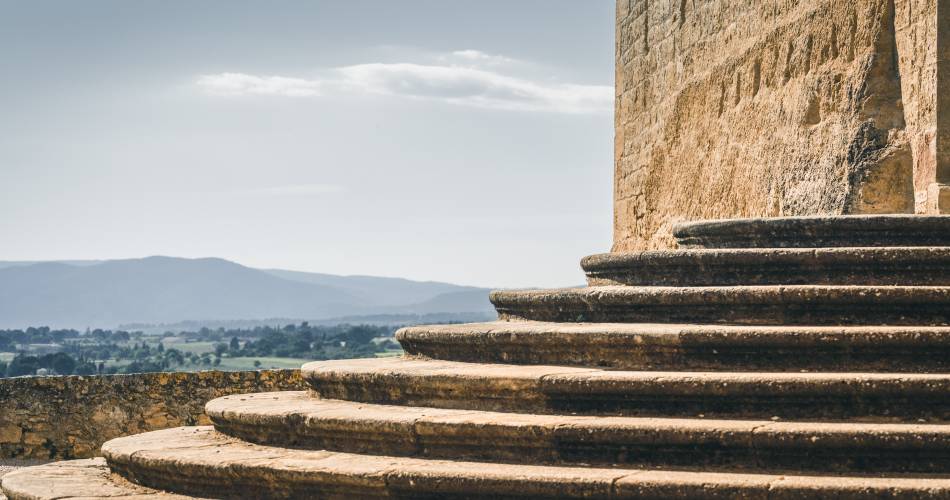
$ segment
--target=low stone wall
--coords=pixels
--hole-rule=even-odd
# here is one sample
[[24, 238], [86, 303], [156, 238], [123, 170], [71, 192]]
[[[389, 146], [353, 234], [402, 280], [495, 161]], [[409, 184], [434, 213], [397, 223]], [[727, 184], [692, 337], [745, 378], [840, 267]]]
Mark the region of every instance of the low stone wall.
[[187, 425], [202, 425], [210, 423], [204, 412], [204, 404], [213, 398], [230, 394], [284, 390], [301, 390], [306, 388], [298, 370], [270, 370], [272, 371], [167, 373], [97, 376], [24, 377], [0, 379], [0, 458], [64, 459], [96, 456], [102, 443], [112, 438], [164, 428]]

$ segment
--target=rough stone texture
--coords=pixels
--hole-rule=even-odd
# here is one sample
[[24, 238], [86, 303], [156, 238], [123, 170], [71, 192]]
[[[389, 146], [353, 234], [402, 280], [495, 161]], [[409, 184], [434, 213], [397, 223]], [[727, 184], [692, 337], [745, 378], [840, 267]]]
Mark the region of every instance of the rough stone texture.
[[262, 445], [356, 453], [527, 464], [630, 466], [685, 466], [728, 470], [766, 468], [773, 471], [872, 472], [941, 473], [950, 459], [950, 427], [943, 425], [774, 422], [770, 420], [722, 420], [519, 414], [370, 404], [311, 398], [307, 392], [284, 392], [222, 397], [208, 403], [207, 412], [219, 432]]
[[9, 473], [25, 467], [31, 467], [45, 464], [49, 460], [25, 459], [0, 459], [0, 478]]
[[617, 0], [617, 38], [614, 252], [671, 247], [670, 227], [676, 221], [715, 218], [868, 213], [934, 213], [940, 210], [941, 185], [950, 182], [950, 131], [949, 92], [941, 91], [945, 74], [950, 74], [950, 45], [943, 34], [950, 32], [946, 0], [869, 0], [851, 3], [833, 0], [688, 0], [677, 1]]
[[788, 419], [814, 421], [851, 420], [871, 422], [942, 422], [950, 419], [950, 374], [742, 372], [630, 371], [543, 365], [514, 365], [467, 363], [433, 360], [391, 358], [375, 360], [345, 360], [307, 363], [301, 373], [318, 397], [361, 402], [451, 409], [521, 413], [689, 417]]
[[884, 327], [878, 326], [848, 327], [729, 326], [673, 324], [506, 322], [498, 321], [479, 324], [418, 326], [401, 329], [396, 336], [406, 353], [437, 359], [461, 362], [590, 366], [630, 370], [813, 371], [889, 372], [944, 373], [950, 371], [950, 327]]
[[900, 325], [941, 326], [950, 325], [950, 286], [864, 286], [790, 285], [782, 286], [637, 287], [631, 286], [604, 286], [583, 288], [492, 292], [490, 299], [498, 311], [500, 319], [566, 322], [691, 323], [748, 325]]
[[[373, 491], [388, 498], [485, 498], [498, 499], [534, 497], [547, 498], [579, 497], [584, 498], [733, 498], [747, 500], [770, 500], [835, 498], [841, 500], [875, 498], [908, 499], [930, 499], [945, 498], [950, 480], [935, 478], [918, 479], [912, 478], [825, 477], [817, 476], [721, 473], [675, 471], [626, 470], [508, 466], [482, 463], [397, 459], [396, 463], [405, 469], [392, 468], [386, 472], [387, 492]], [[109, 471], [102, 458], [69, 462], [21, 475], [9, 486], [25, 493], [12, 498], [36, 500], [103, 498], [111, 491], [117, 494], [112, 497], [133, 500], [168, 500], [186, 498], [132, 485]], [[292, 476], [288, 470], [292, 464], [274, 463], [279, 474], [290, 478], [298, 488], [296, 496], [289, 488], [267, 492], [266, 498], [354, 498], [327, 488], [300, 488], [298, 476]], [[222, 480], [223, 487], [215, 491], [217, 497], [247, 498], [251, 489], [245, 489], [244, 481], [235, 483]], [[211, 476], [219, 480], [229, 472], [224, 466], [216, 468], [202, 464]], [[274, 482], [276, 474], [262, 470], [254, 472], [266, 477], [252, 487]], [[94, 497], [76, 496], [81, 491], [99, 491]], [[335, 471], [345, 471], [344, 464], [335, 464]], [[219, 457], [222, 446], [214, 450]], [[353, 474], [365, 473], [354, 468]]]
[[591, 496], [606, 497], [614, 480], [630, 473], [615, 470], [438, 461], [320, 451], [294, 450], [249, 444], [217, 433], [208, 427], [187, 427], [154, 432], [129, 438], [120, 438], [106, 443], [102, 450], [112, 468], [137, 481], [159, 487], [168, 487], [191, 494], [230, 498], [238, 497], [279, 498], [366, 498], [384, 497], [413, 498], [477, 498], [490, 495], [556, 497], [570, 498]]
[[206, 427], [191, 427], [159, 431], [111, 441], [104, 446], [104, 454], [114, 470], [154, 487], [166, 487], [196, 495], [211, 495], [218, 498], [253, 497], [282, 498], [493, 498], [689, 498], [716, 495], [747, 499], [856, 498], [943, 498], [950, 489], [950, 478], [851, 477], [664, 471], [611, 468], [524, 465], [420, 459], [321, 451], [293, 450], [250, 444], [222, 435]]
[[788, 285], [803, 284], [838, 285], [950, 285], [950, 247], [924, 247], [920, 248], [882, 248], [720, 249], [674, 250], [600, 254], [587, 257], [581, 261], [590, 286], [619, 285], [646, 286]]
[[3, 479], [2, 485], [10, 500], [42, 500], [115, 498], [125, 500], [184, 500], [190, 497], [166, 493], [134, 484], [110, 472], [103, 458], [94, 458], [53, 463], [11, 473]]
[[0, 457], [37, 458], [82, 458], [96, 456], [102, 443], [115, 437], [170, 427], [209, 423], [203, 409], [207, 401], [223, 395], [273, 390], [298, 390], [305, 387], [297, 370], [272, 370], [274, 371], [165, 373], [101, 376], [25, 377], [0, 379], [0, 453]]
[[[785, 217], [696, 221], [676, 224], [672, 230], [679, 246], [687, 248], [718, 248], [747, 249], [772, 248], [817, 248], [840, 247], [840, 251], [857, 252], [871, 252], [875, 250], [860, 247], [896, 247], [876, 251], [939, 253], [950, 247], [950, 216], [942, 215], [925, 216], [917, 215], [853, 215], [832, 217], [822, 216]], [[920, 259], [925, 261], [930, 258], [921, 254]], [[914, 264], [910, 264], [909, 271], [913, 272]]]

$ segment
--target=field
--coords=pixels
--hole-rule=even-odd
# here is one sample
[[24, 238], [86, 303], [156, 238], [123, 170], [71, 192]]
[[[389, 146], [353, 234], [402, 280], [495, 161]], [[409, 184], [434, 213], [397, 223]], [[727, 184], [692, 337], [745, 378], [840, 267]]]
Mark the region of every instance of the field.
[[194, 353], [200, 355], [206, 352], [213, 353], [215, 348], [216, 342], [204, 342], [170, 343], [163, 343], [163, 346], [167, 349], [172, 348], [176, 349], [186, 354]]
[[[293, 358], [271, 357], [252, 358], [248, 357], [239, 357], [233, 358], [223, 357], [219, 366], [210, 369], [226, 371], [237, 371], [263, 369], [274, 369], [299, 368], [305, 363], [312, 360]], [[260, 366], [255, 368], [254, 364], [255, 359], [260, 362]]]
[[[274, 369], [296, 369], [313, 360], [309, 356], [325, 359], [341, 359], [361, 357], [392, 357], [404, 353], [393, 341], [388, 327], [356, 326], [344, 325], [344, 328], [314, 328], [315, 333], [290, 329], [268, 331], [268, 335], [279, 335], [278, 340], [272, 340], [262, 348], [255, 349], [254, 342], [262, 342], [260, 333], [255, 330], [256, 337], [242, 336], [248, 332], [236, 331], [230, 333], [218, 332], [172, 336], [101, 332], [93, 336], [70, 338], [58, 356], [72, 357], [76, 364], [88, 362], [82, 372], [67, 367], [62, 374], [94, 372], [98, 366], [103, 374], [163, 370], [180, 372], [203, 371], [244, 371]], [[55, 354], [31, 350], [24, 352], [24, 362], [10, 365], [16, 354], [11, 352], [0, 352], [0, 363], [12, 366], [0, 373], [0, 377], [35, 373], [35, 369], [29, 363], [37, 364]], [[236, 350], [231, 348], [231, 338], [238, 338], [240, 343]], [[50, 342], [47, 338], [33, 344], [43, 347]], [[295, 339], [302, 335], [307, 335], [304, 344]], [[276, 351], [288, 357], [276, 356]], [[312, 335], [320, 335], [314, 342]], [[42, 368], [51, 369], [44, 364]]]

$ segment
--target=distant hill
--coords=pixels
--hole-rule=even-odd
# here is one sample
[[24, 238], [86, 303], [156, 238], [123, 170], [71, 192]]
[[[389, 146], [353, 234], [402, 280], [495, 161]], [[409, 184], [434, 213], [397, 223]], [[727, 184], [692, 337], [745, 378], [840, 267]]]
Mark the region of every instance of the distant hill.
[[271, 318], [290, 318], [315, 321], [345, 318], [355, 323], [360, 318], [439, 316], [451, 319], [455, 314], [467, 319], [491, 317], [493, 310], [488, 300], [488, 289], [461, 286], [445, 283], [365, 276], [342, 276], [271, 269], [267, 270], [254, 269], [221, 259], [188, 259], [168, 257], [150, 257], [141, 259], [98, 261], [32, 262], [0, 262], [0, 327], [50, 326], [75, 328], [116, 327], [123, 324], [172, 324], [186, 322], [193, 324], [234, 321], [256, 321]]
[[346, 276], [271, 269], [267, 269], [266, 272], [278, 277], [294, 281], [336, 288], [377, 305], [395, 306], [425, 302], [444, 294], [462, 292], [475, 292], [481, 294], [487, 289], [460, 286], [446, 283], [413, 281], [405, 279], [354, 275]]

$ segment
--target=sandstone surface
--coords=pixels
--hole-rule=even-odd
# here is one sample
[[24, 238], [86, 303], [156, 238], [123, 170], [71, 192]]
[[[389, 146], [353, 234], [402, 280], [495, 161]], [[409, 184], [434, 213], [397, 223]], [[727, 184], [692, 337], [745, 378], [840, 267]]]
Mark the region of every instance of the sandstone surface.
[[678, 221], [704, 219], [881, 213], [936, 213], [950, 209], [950, 194], [944, 184], [950, 182], [950, 112], [946, 111], [950, 93], [943, 90], [950, 71], [950, 46], [943, 36], [950, 13], [943, 0], [864, 0], [856, 2], [829, 0], [685, 0], [677, 1], [619, 0], [617, 4], [617, 35], [614, 251], [671, 248], [671, 228]]

